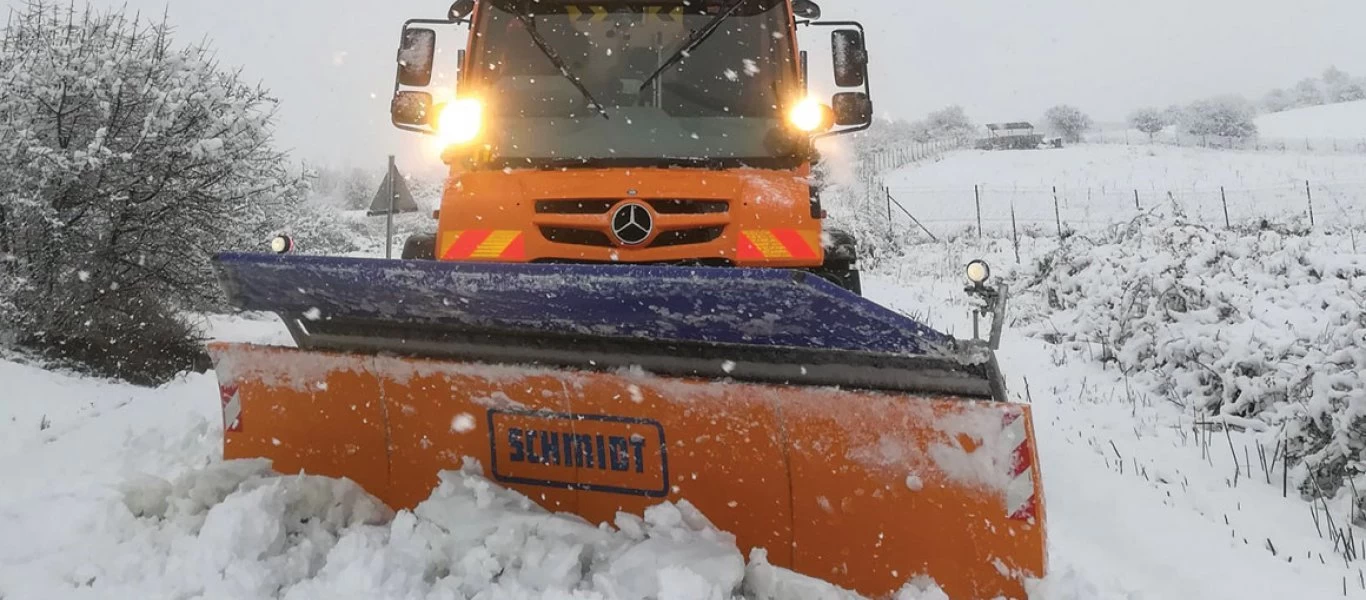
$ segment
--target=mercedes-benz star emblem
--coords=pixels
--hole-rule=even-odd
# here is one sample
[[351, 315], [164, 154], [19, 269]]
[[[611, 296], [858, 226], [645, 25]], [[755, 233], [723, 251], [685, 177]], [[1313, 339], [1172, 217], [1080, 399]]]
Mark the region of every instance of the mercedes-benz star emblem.
[[637, 245], [643, 243], [651, 234], [653, 230], [652, 216], [645, 206], [635, 203], [628, 203], [619, 207], [613, 215], [611, 224], [614, 235], [622, 243], [626, 245]]

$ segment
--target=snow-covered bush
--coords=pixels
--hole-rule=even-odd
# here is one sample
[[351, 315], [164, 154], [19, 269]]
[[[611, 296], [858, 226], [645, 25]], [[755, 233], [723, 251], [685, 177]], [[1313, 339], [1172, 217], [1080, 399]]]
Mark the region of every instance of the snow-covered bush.
[[1054, 314], [1029, 327], [1035, 334], [1103, 345], [1107, 358], [1171, 400], [1215, 418], [1251, 419], [1267, 424], [1268, 435], [1283, 436], [1292, 464], [1300, 464], [1313, 476], [1304, 478], [1301, 488], [1306, 494], [1335, 492], [1348, 478], [1366, 471], [1366, 339], [1366, 261], [1342, 251], [1345, 241], [1330, 235], [1269, 227], [1240, 231], [1217, 230], [1189, 221], [1173, 209], [1142, 216], [1128, 225], [1095, 239], [1073, 236], [1040, 262], [1030, 288], [1048, 303]]
[[1075, 143], [1080, 142], [1084, 133], [1092, 127], [1093, 123], [1092, 119], [1078, 108], [1068, 105], [1061, 105], [1050, 108], [1046, 113], [1044, 117], [1049, 129], [1061, 135], [1068, 143]]
[[1258, 132], [1255, 121], [1257, 114], [1252, 104], [1237, 96], [1222, 96], [1193, 103], [1184, 112], [1181, 124], [1188, 133], [1200, 136], [1211, 136], [1231, 138], [1246, 138], [1255, 137]]
[[264, 91], [221, 69], [207, 47], [174, 48], [166, 24], [139, 23], [120, 12], [97, 14], [46, 8], [34, 3], [15, 13], [0, 42], [0, 241], [0, 281], [7, 281], [0, 317], [20, 343], [59, 358], [76, 360], [97, 373], [153, 384], [191, 366], [201, 353], [189, 327], [178, 319], [179, 311], [209, 305], [219, 297], [208, 263], [212, 254], [225, 249], [259, 247], [271, 231], [296, 218], [294, 209], [306, 188], [300, 175], [289, 171], [283, 155], [272, 148], [271, 120], [274, 102]]
[[1168, 124], [1166, 116], [1163, 111], [1155, 108], [1145, 108], [1134, 111], [1129, 117], [1129, 122], [1132, 127], [1150, 136], [1150, 140], [1156, 134], [1162, 131]]

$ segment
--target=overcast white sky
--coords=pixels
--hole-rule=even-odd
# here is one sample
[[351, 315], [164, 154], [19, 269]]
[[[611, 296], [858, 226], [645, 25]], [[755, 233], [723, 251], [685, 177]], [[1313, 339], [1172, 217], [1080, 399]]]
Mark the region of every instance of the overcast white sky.
[[[869, 29], [874, 102], [880, 116], [915, 118], [947, 104], [962, 104], [976, 122], [1037, 118], [1050, 105], [1065, 102], [1078, 105], [1099, 120], [1119, 120], [1136, 106], [1181, 103], [1229, 91], [1257, 98], [1271, 87], [1288, 86], [1333, 64], [1354, 75], [1366, 75], [1366, 0], [937, 0], [820, 0], [826, 19], [858, 19]], [[407, 162], [421, 162], [420, 137], [392, 129], [386, 111], [393, 80], [393, 60], [401, 22], [408, 17], [445, 15], [445, 0], [90, 0], [98, 7], [127, 6], [158, 15], [167, 7], [181, 39], [187, 42], [208, 35], [225, 63], [242, 66], [249, 77], [263, 81], [282, 102], [278, 133], [280, 144], [312, 162], [382, 167], [385, 154], [397, 153]], [[813, 53], [828, 52], [828, 44], [810, 47]], [[413, 164], [405, 171], [433, 166]]]

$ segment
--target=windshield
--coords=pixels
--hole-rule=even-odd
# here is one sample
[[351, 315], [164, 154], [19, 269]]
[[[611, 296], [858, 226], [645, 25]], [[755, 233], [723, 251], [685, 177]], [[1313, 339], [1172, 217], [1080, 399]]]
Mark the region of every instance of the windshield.
[[[790, 158], [781, 140], [783, 105], [799, 84], [788, 34], [786, 4], [780, 0], [745, 0], [716, 27], [712, 34], [651, 80], [649, 75], [687, 44], [688, 38], [732, 6], [729, 0], [667, 4], [579, 4], [506, 0], [486, 4], [479, 23], [469, 83], [476, 87], [490, 113], [486, 141], [492, 145], [495, 156], [508, 163], [540, 163], [613, 161], [640, 164], [739, 159], [754, 163]], [[570, 75], [565, 76], [527, 28], [532, 27]]]

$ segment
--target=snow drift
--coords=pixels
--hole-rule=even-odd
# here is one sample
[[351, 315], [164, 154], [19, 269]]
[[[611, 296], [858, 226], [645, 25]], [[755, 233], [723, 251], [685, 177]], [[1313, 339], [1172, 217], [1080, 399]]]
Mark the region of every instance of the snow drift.
[[[687, 502], [658, 504], [641, 516], [620, 513], [613, 524], [596, 526], [570, 514], [550, 514], [526, 497], [483, 478], [478, 462], [467, 459], [462, 470], [445, 472], [430, 498], [411, 511], [393, 512], [349, 480], [275, 474], [265, 460], [217, 462], [170, 481], [146, 474], [127, 480], [81, 544], [31, 561], [27, 569], [0, 570], [0, 587], [8, 598], [208, 597], [219, 598], [407, 598], [681, 600], [727, 600], [731, 598], [858, 598], [852, 593], [768, 564], [760, 550], [748, 566], [730, 534], [718, 530]], [[917, 578], [898, 597], [906, 600], [943, 597], [933, 582]]]

